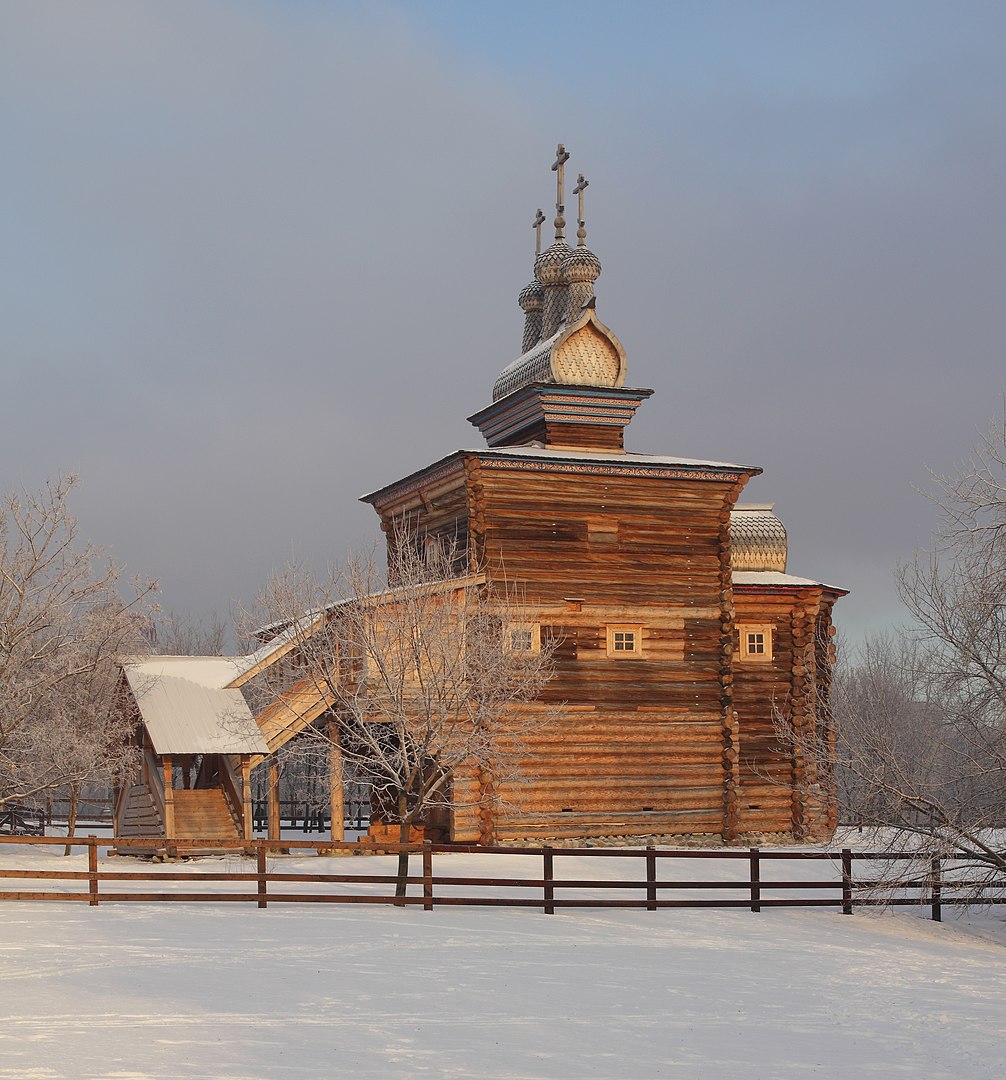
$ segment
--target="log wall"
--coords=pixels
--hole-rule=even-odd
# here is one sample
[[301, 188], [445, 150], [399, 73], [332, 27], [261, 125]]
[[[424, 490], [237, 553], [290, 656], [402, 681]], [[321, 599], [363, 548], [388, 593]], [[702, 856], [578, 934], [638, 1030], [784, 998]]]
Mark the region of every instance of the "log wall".
[[[529, 606], [537, 611], [542, 634], [557, 639], [556, 672], [541, 700], [552, 707], [539, 733], [526, 741], [525, 783], [498, 791], [502, 807], [492, 825], [496, 840], [570, 836], [724, 833], [724, 726], [723, 579], [725, 531], [738, 477], [716, 480], [521, 470], [485, 460], [468, 464], [473, 546], [482, 552], [486, 567], [503, 566], [509, 579], [523, 582]], [[608, 655], [608, 626], [639, 627], [640, 655], [618, 658]]]
[[[552, 459], [516, 461], [472, 452], [434, 493], [416, 483], [380, 506], [385, 529], [406, 508], [416, 528], [431, 533], [467, 526], [468, 548], [491, 576], [500, 571], [523, 586], [544, 638], [557, 640], [555, 676], [541, 698], [541, 726], [526, 743], [523, 784], [499, 785], [489, 776], [456, 777], [457, 788], [474, 806], [455, 810], [452, 840], [482, 842], [595, 836], [718, 835], [728, 842], [759, 834], [825, 835], [834, 822], [827, 780], [776, 731], [775, 714], [786, 714], [798, 733], [818, 723], [818, 701], [830, 666], [819, 642], [830, 628], [831, 597], [816, 586], [809, 591], [732, 590], [729, 539], [729, 513], [749, 475], [745, 471], [672, 475], [614, 467], [603, 461], [589, 468]], [[769, 662], [741, 662], [736, 627], [747, 623], [773, 626], [773, 659]], [[639, 657], [609, 656], [607, 627], [638, 627], [642, 646]]]

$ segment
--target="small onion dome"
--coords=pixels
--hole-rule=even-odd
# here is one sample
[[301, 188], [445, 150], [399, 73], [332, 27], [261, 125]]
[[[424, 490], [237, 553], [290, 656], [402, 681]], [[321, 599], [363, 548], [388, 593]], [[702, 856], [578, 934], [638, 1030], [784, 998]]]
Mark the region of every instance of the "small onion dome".
[[568, 284], [581, 283], [595, 283], [601, 272], [601, 264], [596, 255], [584, 246], [578, 246], [570, 252], [565, 259], [562, 266], [563, 281]]
[[526, 314], [541, 311], [543, 307], [544, 289], [540, 281], [535, 280], [524, 287], [518, 295], [518, 301], [521, 308]]
[[535, 262], [535, 278], [544, 285], [556, 285], [563, 284], [562, 272], [563, 264], [571, 250], [564, 240], [556, 240], [553, 244], [539, 255]]

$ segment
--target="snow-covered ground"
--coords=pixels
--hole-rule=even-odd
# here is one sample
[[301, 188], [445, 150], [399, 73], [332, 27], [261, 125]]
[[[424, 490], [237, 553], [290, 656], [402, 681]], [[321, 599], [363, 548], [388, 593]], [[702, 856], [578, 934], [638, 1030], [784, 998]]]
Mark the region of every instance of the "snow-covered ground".
[[[343, 905], [146, 904], [4, 903], [0, 906], [0, 1077], [12, 1080], [210, 1078], [214, 1080], [410, 1076], [501, 1078], [672, 1077], [687, 1080], [794, 1080], [805, 1077], [1001, 1078], [1006, 1072], [1006, 923], [1003, 908], [930, 923], [927, 909], [844, 916], [833, 910], [762, 910], [565, 911], [549, 917], [535, 910], [364, 907]], [[57, 848], [0, 848], [5, 865], [66, 866]], [[438, 873], [487, 873], [486, 856], [455, 855]], [[692, 876], [724, 877], [738, 873], [721, 863], [693, 861]], [[318, 868], [318, 859], [284, 861], [282, 868]], [[564, 875], [595, 876], [592, 868], [562, 865]], [[372, 870], [383, 860], [352, 860], [352, 870]], [[235, 862], [203, 860], [206, 872]], [[125, 869], [135, 860], [117, 859], [108, 868]]]

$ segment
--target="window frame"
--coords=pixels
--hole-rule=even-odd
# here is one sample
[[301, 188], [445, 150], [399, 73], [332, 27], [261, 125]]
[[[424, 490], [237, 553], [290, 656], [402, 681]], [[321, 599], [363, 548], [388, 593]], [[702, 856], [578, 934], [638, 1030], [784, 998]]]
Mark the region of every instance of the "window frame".
[[[509, 640], [511, 651], [517, 654], [525, 653], [530, 654], [541, 653], [541, 628], [539, 623], [529, 623], [509, 623], [508, 628]], [[514, 643], [514, 634], [519, 632], [527, 632], [530, 636], [530, 643], [528, 648], [517, 648]]]
[[[767, 663], [772, 662], [774, 655], [774, 625], [765, 623], [745, 623], [737, 625], [738, 635], [739, 658], [742, 662], [759, 663]], [[759, 651], [749, 648], [748, 636], [754, 634], [763, 634], [763, 649]]]
[[[643, 626], [639, 624], [608, 624], [605, 629], [606, 656], [612, 659], [623, 660], [642, 659]], [[633, 649], [616, 648], [616, 634], [632, 634]]]

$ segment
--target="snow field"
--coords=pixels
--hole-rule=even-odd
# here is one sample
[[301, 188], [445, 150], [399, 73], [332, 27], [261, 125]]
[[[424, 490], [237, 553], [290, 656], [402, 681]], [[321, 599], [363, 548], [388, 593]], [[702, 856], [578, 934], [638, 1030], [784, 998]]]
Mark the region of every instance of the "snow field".
[[[1000, 908], [930, 923], [927, 909], [847, 916], [826, 909], [609, 911], [575, 910], [548, 916], [532, 909], [422, 909], [340, 905], [149, 904], [7, 903], [0, 906], [0, 1077], [4, 1080], [165, 1080], [178, 1077], [224, 1080], [406, 1076], [506, 1078], [672, 1077], [684, 1080], [794, 1080], [805, 1077], [1001, 1078], [1006, 1068], [1001, 1032], [1006, 1011], [1006, 928]], [[458, 855], [437, 873], [502, 874], [498, 858]], [[602, 864], [618, 877], [635, 861], [614, 859], [585, 868], [556, 861], [564, 876], [594, 876]], [[336, 870], [392, 860], [307, 858], [288, 864]], [[78, 863], [49, 849], [20, 849], [17, 863]], [[688, 877], [723, 875], [720, 862], [689, 859]], [[513, 875], [538, 876], [540, 860], [514, 856]], [[820, 871], [821, 864], [781, 863], [787, 876], [796, 865]], [[165, 881], [164, 890], [193, 887]], [[134, 862], [113, 858], [110, 868]]]

